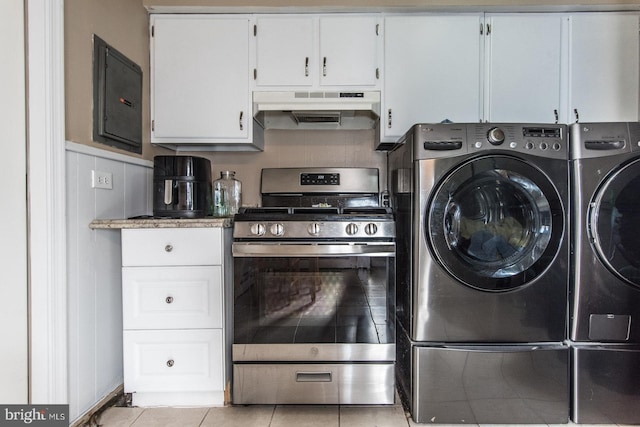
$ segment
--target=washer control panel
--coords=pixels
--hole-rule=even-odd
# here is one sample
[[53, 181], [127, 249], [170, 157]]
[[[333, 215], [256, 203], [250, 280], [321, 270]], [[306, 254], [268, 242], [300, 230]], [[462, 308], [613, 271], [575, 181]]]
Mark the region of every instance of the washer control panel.
[[568, 147], [566, 139], [566, 125], [528, 124], [507, 124], [481, 123], [469, 125], [468, 133], [470, 152], [476, 151], [501, 149], [552, 158], [564, 159], [568, 158]]
[[399, 144], [413, 143], [414, 160], [453, 157], [488, 150], [502, 150], [556, 159], [568, 159], [567, 126], [562, 124], [492, 123], [439, 123], [437, 124], [416, 124], [404, 135]]

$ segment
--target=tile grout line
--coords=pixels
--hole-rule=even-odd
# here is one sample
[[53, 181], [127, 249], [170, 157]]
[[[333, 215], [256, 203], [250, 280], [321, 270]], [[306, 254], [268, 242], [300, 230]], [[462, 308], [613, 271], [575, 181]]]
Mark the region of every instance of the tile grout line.
[[270, 420], [269, 421], [269, 425], [267, 426], [271, 427], [272, 423], [273, 423], [273, 419], [274, 419], [277, 406], [278, 405], [273, 405], [273, 407]]
[[134, 425], [142, 415], [147, 409], [145, 409], [147, 408], [143, 409], [137, 417], [131, 422], [130, 427], [133, 427]]

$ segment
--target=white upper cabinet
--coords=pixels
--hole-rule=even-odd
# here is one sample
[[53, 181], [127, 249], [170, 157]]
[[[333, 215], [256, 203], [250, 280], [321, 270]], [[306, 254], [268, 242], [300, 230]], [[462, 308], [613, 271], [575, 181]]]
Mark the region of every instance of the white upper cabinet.
[[640, 74], [639, 65], [639, 16], [633, 13], [585, 13], [570, 15], [570, 60], [568, 113], [570, 122], [578, 120], [582, 122], [605, 121], [638, 121], [639, 85]]
[[640, 65], [639, 15], [635, 12], [587, 12], [583, 13], [498, 13], [402, 14], [354, 13], [228, 15], [214, 14], [151, 14], [151, 142], [179, 150], [262, 150], [264, 143], [263, 131], [253, 120], [252, 91], [380, 91], [382, 104], [380, 122], [380, 148], [395, 141], [414, 124], [449, 120], [455, 122], [515, 122], [562, 123], [598, 121], [634, 121], [639, 119]]
[[394, 142], [415, 123], [437, 123], [446, 119], [456, 122], [478, 122], [481, 117], [481, 68], [482, 50], [480, 30], [482, 22], [482, 14], [466, 15], [428, 15], [388, 16], [385, 20], [383, 113], [381, 120], [381, 140], [388, 142]]
[[320, 18], [320, 84], [324, 86], [337, 86], [341, 85], [352, 86], [374, 86], [378, 84], [379, 69], [378, 44], [382, 37], [378, 17], [374, 16], [324, 17]]
[[256, 65], [254, 76], [256, 86], [261, 88], [270, 87], [305, 87], [324, 90], [332, 88], [344, 89], [346, 87], [374, 87], [378, 85], [379, 63], [379, 45], [382, 40], [379, 15], [347, 15], [331, 16], [271, 15], [257, 17], [254, 33], [256, 40]]
[[551, 123], [562, 119], [562, 73], [565, 62], [562, 58], [566, 41], [565, 20], [561, 14], [454, 14], [456, 15], [388, 16], [385, 21], [383, 115], [381, 141], [386, 144], [395, 141], [416, 122], [439, 122], [446, 119], [456, 122], [492, 121], [497, 122], [532, 122]]
[[314, 50], [316, 35], [314, 28], [314, 18], [306, 16], [286, 17], [257, 17], [254, 31], [256, 44], [256, 67], [254, 73], [254, 77], [258, 86], [311, 86], [313, 82], [313, 72], [317, 66], [317, 60]]
[[151, 111], [152, 127], [151, 142], [166, 145], [179, 150], [187, 147], [201, 149], [217, 149], [209, 144], [221, 143], [232, 149], [259, 149], [254, 144], [262, 141], [254, 141], [249, 72], [250, 17], [241, 16], [199, 15], [151, 15]]
[[561, 72], [563, 47], [563, 14], [496, 14], [486, 16], [484, 32], [486, 43], [484, 115], [483, 120], [491, 122], [514, 122], [551, 123], [561, 120]]

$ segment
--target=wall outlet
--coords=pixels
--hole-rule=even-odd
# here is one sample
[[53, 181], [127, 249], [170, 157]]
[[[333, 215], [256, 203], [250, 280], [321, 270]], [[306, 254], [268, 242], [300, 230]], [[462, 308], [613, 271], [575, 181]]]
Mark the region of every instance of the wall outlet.
[[92, 170], [92, 188], [113, 189], [113, 177], [112, 173], [100, 171]]

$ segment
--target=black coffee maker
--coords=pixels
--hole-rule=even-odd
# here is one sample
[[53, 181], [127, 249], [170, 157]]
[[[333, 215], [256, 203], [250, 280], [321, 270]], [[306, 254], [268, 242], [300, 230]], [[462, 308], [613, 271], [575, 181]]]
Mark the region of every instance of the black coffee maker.
[[211, 165], [208, 159], [192, 156], [154, 156], [154, 174], [153, 183], [154, 187], [153, 208], [153, 215], [157, 217], [178, 218], [202, 218], [209, 214], [211, 203]]

